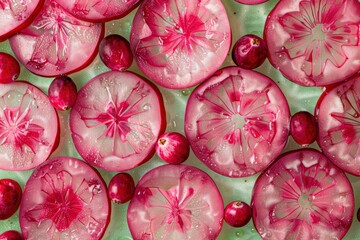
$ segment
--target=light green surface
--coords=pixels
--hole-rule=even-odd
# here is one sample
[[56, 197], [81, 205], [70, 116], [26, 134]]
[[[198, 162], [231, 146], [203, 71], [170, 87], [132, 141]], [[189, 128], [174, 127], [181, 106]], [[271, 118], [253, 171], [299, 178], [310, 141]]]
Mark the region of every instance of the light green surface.
[[[240, 4], [232, 0], [223, 0], [231, 23], [234, 44], [239, 37], [245, 34], [252, 33], [261, 36], [266, 17], [277, 1], [272, 0], [263, 4], [250, 6]], [[313, 112], [315, 104], [322, 91], [322, 88], [311, 88], [301, 87], [287, 80], [266, 61], [257, 71], [271, 77], [283, 91], [290, 104], [292, 114], [302, 109]], [[252, 187], [257, 176], [239, 179], [233, 179], [221, 176], [209, 170], [191, 154], [189, 159], [186, 163], [198, 167], [210, 174], [218, 186], [222, 194], [225, 204], [235, 200], [240, 200], [250, 203]], [[167, 131], [178, 131], [183, 132], [183, 120], [185, 105], [191, 90], [168, 90], [160, 88], [164, 97], [167, 113]], [[132, 239], [126, 223], [126, 212], [128, 204], [120, 205], [112, 204], [112, 218], [104, 238], [118, 240]], [[51, 156], [58, 156], [62, 155], [80, 158], [73, 146], [69, 132], [68, 121], [69, 112], [59, 112], [61, 126], [61, 141], [59, 147]], [[231, 228], [225, 222], [222, 231], [218, 239], [224, 240], [247, 239], [260, 239], [252, 223], [240, 229]], [[82, 71], [71, 75], [79, 88], [92, 77], [108, 70], [97, 57], [89, 67]], [[113, 33], [119, 33], [128, 39], [134, 12], [124, 19], [110, 22], [106, 24], [106, 35]], [[52, 79], [35, 76], [22, 67], [19, 79], [30, 81], [45, 92]], [[136, 181], [148, 170], [163, 163], [155, 156], [150, 161], [130, 172]], [[20, 172], [10, 172], [0, 171], [0, 178], [10, 177], [18, 181], [23, 186], [32, 171]], [[7, 220], [0, 222], [0, 232], [12, 229], [19, 229], [17, 214]], [[360, 233], [360, 225], [354, 216], [354, 221], [346, 239], [359, 239]], [[356, 202], [355, 211], [359, 206], [360, 194], [360, 178], [350, 177], [355, 193]], [[284, 151], [300, 148], [290, 139]], [[8, 42], [2, 42], [0, 46], [0, 51], [11, 52]], [[114, 174], [99, 170], [107, 183]], [[223, 66], [234, 65], [229, 54]], [[140, 73], [134, 63], [130, 70]], [[315, 143], [311, 147], [318, 148]]]

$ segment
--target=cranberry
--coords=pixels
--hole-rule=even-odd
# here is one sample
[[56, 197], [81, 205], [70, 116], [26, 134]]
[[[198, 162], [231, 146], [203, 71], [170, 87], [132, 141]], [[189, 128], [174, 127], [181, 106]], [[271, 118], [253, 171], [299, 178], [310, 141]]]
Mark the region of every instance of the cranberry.
[[248, 34], [240, 38], [235, 44], [232, 50], [232, 57], [235, 64], [242, 68], [249, 69], [253, 69], [258, 67], [264, 62], [267, 57], [267, 49], [264, 42], [261, 38], [257, 36], [252, 34]]
[[290, 123], [290, 132], [294, 140], [299, 144], [303, 146], [309, 145], [315, 141], [317, 136], [317, 123], [315, 117], [310, 113], [305, 111], [301, 111], [292, 116]]
[[127, 173], [120, 173], [116, 175], [110, 180], [110, 182], [108, 188], [108, 193], [110, 200], [118, 204], [128, 202], [132, 197], [134, 193], [135, 189], [135, 184], [133, 179], [131, 175]]
[[3, 232], [0, 236], [0, 240], [23, 240], [22, 234], [17, 231], [13, 230], [8, 230], [10, 231]]
[[252, 216], [252, 212], [251, 208], [247, 203], [240, 201], [233, 201], [226, 206], [224, 215], [224, 219], [230, 226], [235, 227], [240, 227], [244, 226], [251, 220]]
[[75, 84], [71, 78], [66, 76], [61, 76], [56, 78], [55, 78], [50, 85], [48, 91], [48, 96], [51, 103], [56, 109], [62, 110], [66, 110], [72, 107], [74, 104], [76, 100], [77, 94], [77, 88]]
[[20, 204], [22, 195], [22, 190], [20, 186], [15, 180], [9, 179], [1, 179], [0, 182], [0, 220], [4, 220], [12, 216], [17, 210]]
[[0, 52], [0, 83], [9, 83], [17, 79], [20, 73], [20, 66], [17, 60], [12, 56], [6, 53]]
[[189, 142], [186, 137], [179, 133], [175, 132], [167, 132], [162, 135], [158, 140], [156, 146], [156, 151], [159, 157], [166, 162], [172, 164], [179, 164], [185, 161], [189, 157], [190, 149]]
[[106, 37], [101, 41], [99, 48], [99, 54], [101, 59], [106, 66], [112, 70], [124, 71], [131, 66], [133, 60], [133, 56], [130, 47], [130, 43], [123, 37], [117, 34], [113, 34]]

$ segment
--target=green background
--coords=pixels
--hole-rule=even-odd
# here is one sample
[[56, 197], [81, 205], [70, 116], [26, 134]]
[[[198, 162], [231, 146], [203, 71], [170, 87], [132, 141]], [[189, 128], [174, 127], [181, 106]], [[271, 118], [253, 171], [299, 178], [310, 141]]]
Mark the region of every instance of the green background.
[[[257, 5], [244, 5], [231, 0], [223, 0], [231, 24], [233, 45], [241, 35], [250, 34], [262, 35], [265, 21], [269, 12], [278, 1], [273, 0]], [[316, 87], [302, 87], [287, 80], [267, 61], [256, 70], [272, 78], [283, 91], [290, 105], [292, 115], [301, 109], [313, 112], [317, 99], [324, 89]], [[186, 163], [197, 167], [205, 171], [213, 178], [220, 190], [225, 204], [235, 200], [239, 200], [250, 203], [252, 188], [257, 175], [239, 179], [234, 179], [221, 176], [211, 171], [205, 166], [191, 153], [190, 157]], [[183, 121], [184, 111], [187, 99], [193, 89], [177, 90], [160, 89], [163, 95], [167, 112], [167, 131], [176, 131], [183, 132]], [[103, 239], [113, 239], [119, 240], [132, 239], [127, 226], [126, 215], [128, 204], [118, 205], [112, 203], [112, 212], [111, 221]], [[70, 156], [80, 158], [73, 146], [68, 125], [69, 111], [58, 111], [61, 127], [61, 137], [59, 147], [51, 156]], [[261, 239], [251, 222], [244, 227], [238, 229], [229, 227], [225, 222], [218, 239], [230, 240], [239, 239]], [[69, 76], [76, 82], [78, 89], [94, 76], [108, 70], [97, 56], [93, 62], [85, 69]], [[117, 33], [129, 39], [131, 24], [135, 10], [123, 19], [106, 23], [106, 35]], [[47, 89], [53, 78], [43, 78], [32, 74], [22, 66], [19, 79], [29, 81], [47, 93]], [[149, 162], [129, 172], [137, 182], [142, 175], [149, 170], [164, 163], [155, 155]], [[15, 172], [0, 171], [0, 178], [13, 178], [23, 186], [33, 171]], [[8, 220], [0, 221], [0, 232], [13, 229], [19, 230], [18, 217], [18, 212]], [[355, 212], [359, 207], [360, 195], [360, 178], [348, 175], [353, 186], [356, 201]], [[356, 211], [350, 231], [344, 239], [356, 239], [360, 232], [360, 225], [356, 218]], [[283, 152], [300, 148], [289, 136], [289, 140]], [[12, 53], [7, 41], [0, 43], [0, 51]], [[99, 170], [107, 183], [115, 173]], [[222, 66], [229, 66], [234, 65], [230, 53]], [[134, 62], [130, 70], [141, 74]], [[309, 147], [318, 148], [317, 144], [313, 144]]]

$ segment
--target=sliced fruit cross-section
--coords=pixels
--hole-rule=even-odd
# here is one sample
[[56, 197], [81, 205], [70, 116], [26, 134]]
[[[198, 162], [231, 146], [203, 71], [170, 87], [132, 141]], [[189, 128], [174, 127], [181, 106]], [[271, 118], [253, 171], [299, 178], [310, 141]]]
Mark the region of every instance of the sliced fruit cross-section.
[[320, 98], [318, 105], [317, 113], [319, 132], [318, 142], [325, 155], [329, 157], [335, 164], [344, 170], [355, 175], [360, 176], [360, 92], [360, 76], [358, 75], [340, 85], [328, 92], [325, 92]]
[[136, 62], [141, 71], [151, 79], [160, 85], [169, 88], [176, 89], [187, 88], [196, 85], [216, 71], [226, 58], [230, 46], [231, 38], [231, 32], [229, 22], [223, 5], [220, 0], [149, 0], [142, 3], [134, 19], [131, 32], [130, 41]]
[[354, 197], [352, 187], [344, 172], [337, 167], [322, 154], [316, 150], [310, 149], [304, 149], [285, 154], [281, 157], [258, 178], [254, 186], [252, 199], [253, 219], [256, 228], [263, 239], [272, 239], [276, 240], [289, 239], [342, 239], [348, 230], [352, 222], [354, 207]]
[[194, 167], [183, 165], [164, 165], [151, 170], [141, 178], [135, 190], [135, 193], [129, 205], [127, 218], [130, 231], [134, 239], [166, 239], [179, 240], [190, 239], [203, 240], [216, 239], [222, 227], [223, 211], [223, 201], [219, 191], [212, 179], [204, 172]]
[[271, 79], [257, 72], [236, 67], [230, 67], [220, 70], [193, 91], [188, 101], [185, 116], [185, 133], [196, 156], [214, 171], [223, 175], [233, 177], [242, 177], [251, 175], [263, 170], [278, 156], [285, 145], [288, 137], [290, 117], [289, 108], [286, 100], [281, 91]]
[[60, 5], [64, 7], [67, 11], [76, 17], [82, 19], [86, 21], [95, 22], [103, 22], [108, 21], [126, 16], [129, 12], [135, 8], [140, 2], [140, 0], [56, 0]]
[[107, 195], [106, 185], [98, 172], [83, 161], [68, 157], [58, 157], [49, 160], [35, 170], [27, 182], [24, 189], [23, 198], [20, 208], [20, 226], [25, 239], [73, 239], [92, 240], [101, 239], [110, 220], [110, 202]]
[[272, 11], [266, 21], [264, 34], [269, 52], [269, 59], [272, 64], [283, 73], [285, 77], [299, 84], [309, 86], [323, 86], [342, 81], [351, 76], [360, 70], [360, 62], [356, 60], [360, 58], [359, 36], [360, 12], [360, 3], [356, 0], [285, 0], [279, 2]]
[[74, 72], [83, 68], [90, 64], [97, 53], [98, 45], [103, 36], [104, 26], [101, 24], [90, 23], [79, 20], [72, 16], [63, 9], [53, 0], [46, 0], [44, 6], [31, 25], [24, 29], [18, 34], [10, 38], [10, 44], [14, 53], [22, 64], [30, 71], [38, 75], [45, 76], [56, 76], [68, 74]]
[[0, 3], [0, 42], [7, 40], [7, 38], [15, 34], [20, 30], [24, 28], [30, 24], [40, 10], [44, 3], [44, 0], [1, 0]]
[[131, 169], [139, 165], [149, 159], [155, 152], [155, 145], [160, 134], [162, 134], [165, 128], [165, 112], [161, 94], [157, 88], [136, 74], [129, 72], [116, 72], [114, 71], [101, 74], [92, 79], [79, 90], [76, 101], [72, 109], [70, 117], [70, 127], [75, 147], [83, 158], [91, 164], [109, 171], [123, 171]]
[[1, 84], [0, 91], [0, 169], [16, 171], [32, 169], [40, 164], [47, 159], [56, 146], [58, 134], [58, 122], [57, 115], [46, 95], [39, 89], [29, 83], [17, 81], [12, 83], [5, 84]]

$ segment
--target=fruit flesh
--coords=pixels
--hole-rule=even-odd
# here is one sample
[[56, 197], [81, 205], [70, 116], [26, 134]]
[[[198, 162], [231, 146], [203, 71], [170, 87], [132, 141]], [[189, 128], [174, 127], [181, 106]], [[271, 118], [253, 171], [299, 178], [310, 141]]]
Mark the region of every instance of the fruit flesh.
[[105, 184], [102, 178], [97, 171], [82, 161], [73, 158], [65, 157], [58, 157], [49, 160], [44, 164], [37, 168], [27, 182], [24, 189], [23, 200], [20, 207], [20, 226], [25, 239], [43, 239], [43, 236], [47, 236], [47, 239], [59, 239], [63, 238], [72, 239], [100, 239], [103, 235], [109, 221], [110, 213], [110, 207]]
[[220, 174], [231, 177], [243, 177], [252, 175], [265, 169], [281, 152], [287, 141], [290, 120], [288, 103], [280, 90], [272, 80], [256, 72], [235, 67], [228, 67], [220, 70], [211, 78], [195, 89], [188, 100], [185, 115], [184, 130], [192, 149], [199, 160], [203, 162], [211, 169]]
[[318, 144], [326, 155], [338, 166], [349, 173], [360, 176], [360, 150], [359, 146], [360, 132], [359, 124], [360, 110], [360, 103], [359, 99], [360, 93], [360, 76], [357, 75], [326, 93], [319, 99], [317, 115], [318, 120], [319, 132]]
[[144, 175], [137, 185], [134, 196], [129, 205], [127, 217], [130, 231], [134, 239], [170, 239], [174, 240], [193, 239], [206, 240], [211, 239], [215, 239], [221, 230], [223, 214], [223, 200], [213, 180], [206, 174], [197, 168], [185, 165], [165, 165], [155, 168]]
[[341, 239], [346, 233], [350, 227], [352, 221], [354, 209], [354, 195], [350, 182], [342, 170], [338, 168], [321, 153], [312, 149], [303, 149], [284, 154], [257, 179], [254, 186], [251, 206], [253, 209], [253, 221], [260, 235], [264, 239]]
[[96, 55], [97, 51], [98, 45], [104, 34], [104, 25], [100, 24], [85, 22], [72, 17], [53, 0], [47, 0], [40, 12], [34, 20], [31, 25], [24, 29], [18, 34], [13, 36], [9, 40], [12, 49], [19, 61], [30, 71], [38, 75], [47, 77], [65, 75], [80, 70], [90, 64]]
[[109, 171], [123, 171], [131, 169], [147, 161], [155, 152], [155, 146], [158, 136], [163, 133], [165, 126], [165, 122], [163, 100], [157, 88], [136, 74], [129, 72], [120, 72], [114, 71], [101, 74], [95, 77], [79, 90], [76, 102], [72, 109], [70, 116], [70, 126], [75, 147], [83, 158], [91, 164]]
[[144, 2], [138, 10], [133, 22], [130, 38], [131, 47], [133, 51], [136, 62], [139, 68], [145, 75], [158, 84], [164, 87], [174, 89], [179, 89], [188, 88], [199, 83], [214, 73], [223, 62], [230, 47], [231, 37], [230, 27], [226, 12], [220, 0], [201, 0], [197, 1], [183, 0], [179, 1], [173, 0], [162, 0], [159, 1], [151, 0]]
[[58, 121], [57, 116], [46, 95], [34, 86], [25, 82], [16, 81], [16, 82], [1, 85], [0, 94], [0, 143], [0, 152], [2, 156], [0, 160], [0, 169], [15, 171], [20, 171], [34, 168], [46, 160], [56, 146], [56, 141], [58, 134]]
[[269, 59], [273, 66], [278, 69], [287, 78], [301, 85], [308, 86], [324, 86], [343, 81], [360, 70], [360, 63], [355, 60], [360, 58], [359, 37], [359, 30], [360, 16], [358, 13], [360, 9], [360, 3], [356, 0], [313, 0], [309, 1], [305, 0], [285, 0], [278, 3], [269, 15], [265, 25], [264, 35], [269, 51]]

